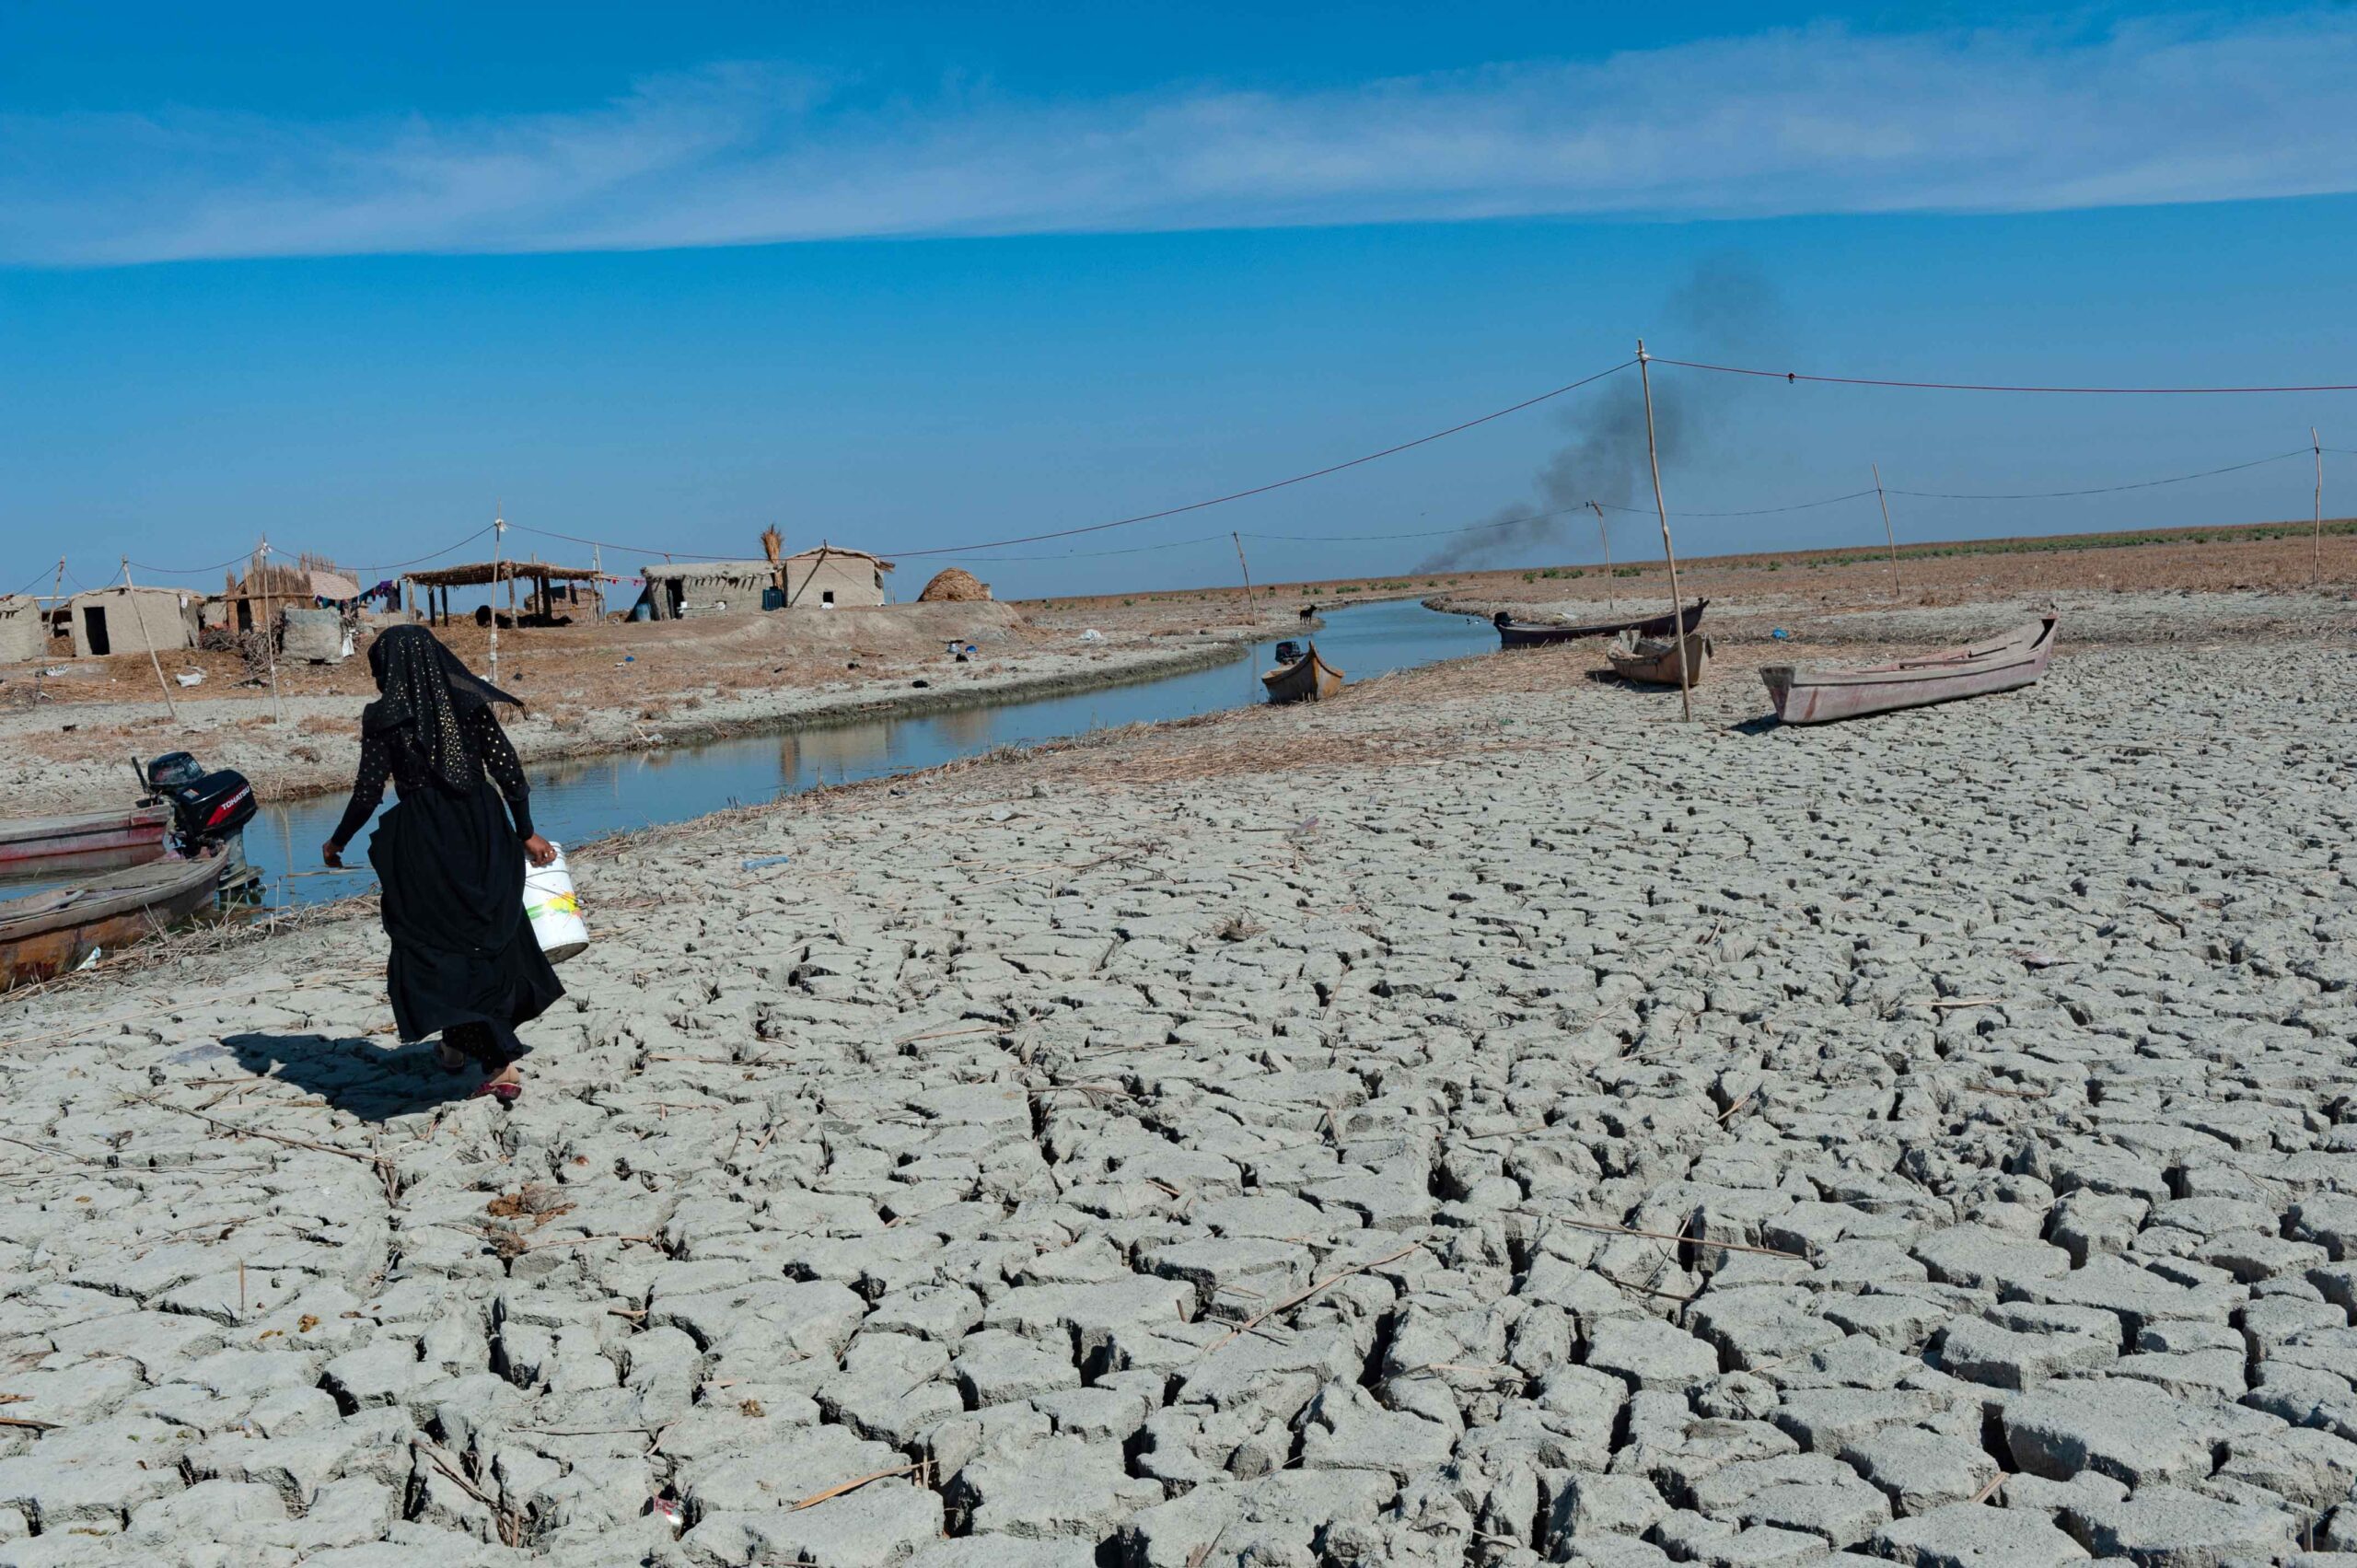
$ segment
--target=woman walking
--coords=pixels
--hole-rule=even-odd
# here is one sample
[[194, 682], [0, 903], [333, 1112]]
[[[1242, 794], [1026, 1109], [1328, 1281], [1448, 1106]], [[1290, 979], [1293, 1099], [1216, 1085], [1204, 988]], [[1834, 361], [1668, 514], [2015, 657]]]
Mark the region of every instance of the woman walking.
[[367, 655], [380, 698], [363, 712], [361, 759], [352, 799], [322, 854], [328, 866], [340, 866], [345, 844], [376, 809], [389, 776], [400, 796], [371, 835], [368, 856], [380, 879], [382, 923], [391, 944], [386, 981], [400, 1039], [410, 1043], [437, 1033], [443, 1070], [456, 1074], [472, 1062], [486, 1076], [476, 1091], [511, 1104], [522, 1092], [516, 1063], [525, 1052], [514, 1028], [539, 1016], [564, 993], [530, 929], [522, 902], [526, 861], [548, 865], [556, 853], [532, 828], [523, 772], [491, 705], [520, 701], [477, 678], [425, 628], [402, 624], [377, 636]]

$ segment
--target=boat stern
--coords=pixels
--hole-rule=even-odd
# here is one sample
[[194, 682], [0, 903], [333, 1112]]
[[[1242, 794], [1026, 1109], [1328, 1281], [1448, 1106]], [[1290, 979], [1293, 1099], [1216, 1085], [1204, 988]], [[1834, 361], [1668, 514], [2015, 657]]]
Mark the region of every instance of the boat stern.
[[1795, 667], [1789, 665], [1771, 665], [1760, 667], [1759, 675], [1780, 719], [1783, 718], [1794, 679]]

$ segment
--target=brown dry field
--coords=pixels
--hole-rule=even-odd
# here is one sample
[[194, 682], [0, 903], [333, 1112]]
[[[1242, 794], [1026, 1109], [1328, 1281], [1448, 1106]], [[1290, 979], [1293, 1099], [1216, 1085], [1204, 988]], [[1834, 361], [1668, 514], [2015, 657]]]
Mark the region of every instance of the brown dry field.
[[[2299, 591], [2316, 586], [2316, 553], [2307, 523], [2278, 523], [2106, 535], [2051, 536], [1903, 545], [1896, 552], [1900, 602], [1920, 607], [2010, 600], [2040, 592], [2153, 592]], [[1617, 598], [1667, 600], [1667, 568], [1657, 552], [1651, 559], [1618, 560], [1611, 575], [1596, 563], [1284, 581], [1258, 587], [1258, 594], [1293, 605], [1348, 603], [1411, 596], [1499, 605]], [[1686, 598], [1766, 595], [1815, 601], [1829, 611], [1886, 606], [1893, 599], [1891, 562], [1884, 549], [1853, 548], [1680, 558], [1679, 586]], [[1061, 611], [1147, 616], [1209, 600], [1244, 598], [1242, 587], [1144, 591], [1037, 601]], [[2320, 555], [2322, 586], [2341, 588], [2357, 582], [2357, 519], [2325, 519]]]
[[[1668, 574], [1660, 559], [1620, 563], [1611, 575], [1594, 564], [1288, 581], [1257, 586], [1152, 589], [1062, 598], [899, 607], [802, 617], [745, 615], [650, 624], [600, 621], [501, 632], [501, 681], [562, 726], [583, 714], [629, 713], [652, 720], [733, 693], [844, 682], [885, 695], [941, 665], [947, 636], [971, 637], [986, 660], [1021, 660], [1071, 648], [1084, 626], [1102, 630], [1111, 649], [1210, 630], [1283, 625], [1301, 607], [1413, 597], [1482, 614], [1501, 606], [1666, 602]], [[2302, 591], [2312, 586], [2313, 548], [2305, 525], [2278, 524], [2152, 534], [1909, 545], [1898, 552], [1898, 605], [1924, 607], [2014, 600], [2048, 592]], [[1881, 552], [1854, 549], [1694, 558], [1678, 566], [1682, 592], [1721, 599], [1723, 616], [1761, 600], [1788, 620], [1891, 606], [1891, 567]], [[52, 656], [76, 673], [43, 684], [58, 705], [153, 700], [157, 677], [144, 656], [69, 661], [60, 642]], [[168, 670], [203, 670], [204, 684], [171, 693], [185, 707], [266, 694], [245, 683], [243, 661], [232, 654], [187, 651], [166, 656]], [[362, 698], [371, 691], [364, 662], [317, 666], [280, 660], [277, 683], [284, 698]], [[2357, 522], [2328, 521], [2321, 546], [2326, 586], [2357, 584]], [[491, 633], [465, 620], [436, 631], [475, 669], [487, 668]], [[23, 703], [32, 666], [13, 667], [0, 683], [0, 710]], [[298, 733], [348, 728], [348, 718], [308, 717], [290, 726]]]

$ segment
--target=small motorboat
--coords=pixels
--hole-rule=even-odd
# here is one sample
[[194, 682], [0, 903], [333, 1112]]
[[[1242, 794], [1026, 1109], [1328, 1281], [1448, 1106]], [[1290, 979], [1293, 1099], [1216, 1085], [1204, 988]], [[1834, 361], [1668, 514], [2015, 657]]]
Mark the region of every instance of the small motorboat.
[[0, 903], [0, 991], [69, 972], [99, 949], [111, 950], [164, 931], [197, 914], [216, 900], [223, 876], [233, 857], [217, 846], [192, 859], [168, 859], [115, 870], [74, 885]]
[[1852, 668], [1767, 666], [1759, 671], [1782, 723], [1816, 724], [2014, 690], [2035, 683], [2045, 673], [2055, 640], [2058, 618], [2050, 613], [1991, 641], [1951, 648], [1894, 661]]
[[163, 857], [171, 808], [152, 800], [126, 807], [40, 818], [0, 819], [0, 877], [39, 877], [52, 872], [135, 865]]
[[[251, 787], [241, 774], [226, 770], [207, 772], [190, 754], [180, 752], [157, 759], [141, 772], [141, 782], [154, 793], [139, 808], [159, 808], [168, 818], [156, 858], [0, 903], [0, 991], [68, 972], [100, 949], [115, 948], [168, 929], [219, 904], [226, 891], [244, 897], [256, 879], [243, 854], [242, 830], [258, 811]], [[47, 871], [51, 863], [33, 860], [26, 868]]]
[[1624, 631], [1607, 650], [1607, 659], [1619, 678], [1638, 684], [1694, 687], [1701, 684], [1709, 669], [1713, 650], [1711, 637], [1698, 633], [1683, 637], [1686, 669], [1681, 675], [1679, 642], [1669, 638], [1647, 638]]
[[[1326, 664], [1318, 656], [1313, 642], [1296, 649], [1291, 643], [1280, 644], [1276, 655], [1283, 662], [1261, 677], [1270, 702], [1275, 703], [1320, 700], [1336, 694], [1345, 686], [1345, 673]], [[1287, 661], [1288, 653], [1298, 655]]]
[[1709, 600], [1700, 598], [1678, 612], [1666, 612], [1648, 617], [1569, 624], [1515, 621], [1503, 610], [1492, 618], [1504, 647], [1538, 646], [1615, 635], [1631, 631], [1640, 637], [1669, 638], [1675, 630], [1689, 634], [1697, 629]]

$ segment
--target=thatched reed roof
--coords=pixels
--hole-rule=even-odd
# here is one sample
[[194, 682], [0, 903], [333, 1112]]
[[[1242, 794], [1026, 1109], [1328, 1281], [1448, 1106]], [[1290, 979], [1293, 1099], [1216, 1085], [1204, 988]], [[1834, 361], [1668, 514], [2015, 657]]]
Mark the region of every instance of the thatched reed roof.
[[952, 566], [938, 573], [926, 586], [918, 597], [919, 602], [969, 602], [988, 600], [991, 597], [990, 587], [962, 568]]
[[477, 563], [404, 574], [407, 580], [428, 587], [474, 587], [512, 580], [600, 581], [604, 574], [586, 568], [564, 567], [534, 561], [504, 560], [496, 563]]

